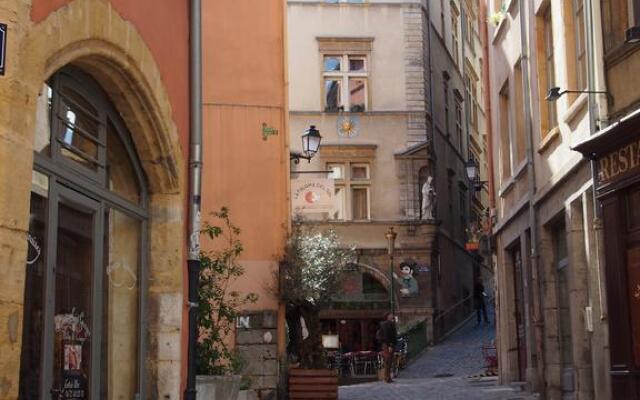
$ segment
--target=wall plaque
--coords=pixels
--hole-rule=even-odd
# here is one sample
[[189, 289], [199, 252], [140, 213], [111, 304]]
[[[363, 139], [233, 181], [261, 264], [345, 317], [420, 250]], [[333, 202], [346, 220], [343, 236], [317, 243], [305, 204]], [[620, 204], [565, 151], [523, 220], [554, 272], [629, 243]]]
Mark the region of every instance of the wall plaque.
[[0, 75], [4, 75], [5, 71], [6, 49], [7, 25], [5, 24], [0, 23]]

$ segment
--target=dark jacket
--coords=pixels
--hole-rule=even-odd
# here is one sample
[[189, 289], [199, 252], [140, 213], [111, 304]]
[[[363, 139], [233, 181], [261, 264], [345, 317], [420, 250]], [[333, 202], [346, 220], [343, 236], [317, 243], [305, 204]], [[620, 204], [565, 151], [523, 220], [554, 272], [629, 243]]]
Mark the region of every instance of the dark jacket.
[[384, 320], [380, 325], [380, 336], [379, 341], [380, 339], [381, 344], [392, 345], [390, 346], [395, 346], [397, 342], [397, 334], [396, 325], [394, 321]]

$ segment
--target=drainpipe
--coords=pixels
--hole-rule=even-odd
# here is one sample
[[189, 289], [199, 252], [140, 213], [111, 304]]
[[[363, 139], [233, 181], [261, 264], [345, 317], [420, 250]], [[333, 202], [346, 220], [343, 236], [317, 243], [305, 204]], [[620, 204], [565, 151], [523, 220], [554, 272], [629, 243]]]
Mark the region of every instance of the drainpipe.
[[[482, 43], [483, 59], [483, 74], [482, 78], [483, 84], [483, 96], [485, 120], [485, 126], [487, 138], [487, 152], [486, 156], [488, 163], [488, 182], [489, 202], [490, 212], [493, 213], [495, 209], [495, 183], [493, 171], [494, 170], [493, 157], [493, 153], [492, 112], [490, 92], [489, 55], [487, 17], [487, 6], [485, 2], [481, 0], [480, 4], [479, 23]], [[490, 215], [490, 226], [493, 227], [493, 215]]]
[[[436, 129], [434, 117], [434, 100], [433, 77], [431, 34], [432, 27], [431, 20], [431, 13], [430, 2], [426, 1], [427, 25], [427, 40], [428, 62], [429, 101], [429, 110], [431, 134], [431, 143], [430, 147], [431, 163], [431, 168], [434, 180], [435, 189], [438, 189], [437, 168], [436, 135]], [[432, 309], [437, 310], [439, 306], [437, 287], [439, 283], [438, 281], [440, 274], [440, 259], [438, 245], [437, 235], [436, 233], [435, 245], [432, 249], [432, 265], [436, 264], [438, 273], [436, 279], [432, 279]], [[438, 259], [434, 261], [434, 249]], [[437, 329], [434, 323], [432, 329]], [[437, 215], [437, 203], [436, 205], [436, 217]]]
[[[532, 287], [532, 300], [530, 304], [533, 308], [533, 329], [536, 340], [537, 366], [537, 382], [540, 389], [544, 389], [545, 366], [544, 361], [544, 322], [542, 310], [542, 304], [543, 284], [538, 263], [539, 256], [537, 247], [538, 243], [537, 218], [534, 204], [536, 189], [533, 143], [532, 120], [531, 89], [529, 71], [529, 42], [527, 17], [532, 14], [527, 11], [526, 7], [529, 2], [519, 1], [519, 7], [521, 43], [521, 61], [525, 127], [528, 191], [528, 202], [529, 206], [528, 215], [530, 234], [530, 272], [523, 273], [524, 285], [525, 289], [534, 278], [539, 287]], [[533, 357], [529, 339], [528, 344], [528, 367], [531, 368]], [[529, 312], [525, 313], [525, 320], [529, 319]], [[543, 398], [545, 393], [541, 390]], [[527, 335], [531, 338], [531, 332]]]
[[200, 262], [199, 254], [200, 250], [201, 185], [202, 169], [202, 57], [201, 34], [201, 0], [190, 0], [190, 126], [191, 130], [190, 135], [189, 173], [190, 177], [189, 208], [188, 267], [188, 355], [187, 384], [184, 393], [184, 400], [196, 400], [195, 368], [196, 354], [196, 345], [198, 337], [197, 321]]

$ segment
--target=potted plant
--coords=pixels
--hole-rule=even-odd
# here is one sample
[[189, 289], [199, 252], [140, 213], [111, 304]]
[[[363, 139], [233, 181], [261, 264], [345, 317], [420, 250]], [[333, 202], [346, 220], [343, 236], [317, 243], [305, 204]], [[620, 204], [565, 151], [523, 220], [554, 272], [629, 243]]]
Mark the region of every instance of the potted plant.
[[342, 245], [334, 231], [317, 231], [296, 221], [293, 227], [293, 231], [285, 249], [284, 259], [281, 263], [279, 277], [279, 297], [286, 306], [286, 317], [289, 337], [287, 348], [288, 358], [294, 361], [293, 366], [289, 371], [289, 399], [304, 398], [313, 395], [309, 391], [313, 389], [322, 398], [337, 398], [337, 371], [329, 370], [327, 366], [326, 353], [322, 345], [322, 335], [319, 316], [320, 310], [330, 303], [333, 296], [339, 293], [341, 280], [346, 266], [355, 259], [355, 250]]
[[202, 250], [200, 254], [201, 267], [200, 274], [198, 318], [199, 338], [196, 350], [196, 383], [199, 400], [236, 400], [241, 382], [240, 373], [244, 366], [244, 360], [230, 347], [229, 342], [232, 337], [235, 323], [240, 307], [257, 301], [257, 295], [253, 293], [243, 294], [232, 289], [232, 283], [244, 274], [244, 268], [237, 261], [244, 249], [239, 238], [240, 230], [230, 222], [228, 209], [224, 207], [211, 215], [221, 222], [220, 226], [207, 223], [201, 233], [210, 240], [214, 240], [214, 250]]

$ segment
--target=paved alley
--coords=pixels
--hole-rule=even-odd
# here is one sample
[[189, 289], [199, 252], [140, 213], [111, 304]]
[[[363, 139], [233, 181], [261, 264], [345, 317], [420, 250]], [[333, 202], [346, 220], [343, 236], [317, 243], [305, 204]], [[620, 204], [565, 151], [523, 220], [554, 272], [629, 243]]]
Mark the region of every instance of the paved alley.
[[510, 387], [498, 386], [495, 377], [477, 377], [484, 369], [484, 360], [481, 349], [483, 343], [487, 343], [495, 339], [494, 325], [476, 326], [475, 317], [443, 343], [429, 349], [410, 364], [392, 384], [377, 382], [340, 387], [339, 400], [484, 400], [530, 400], [531, 396]]

